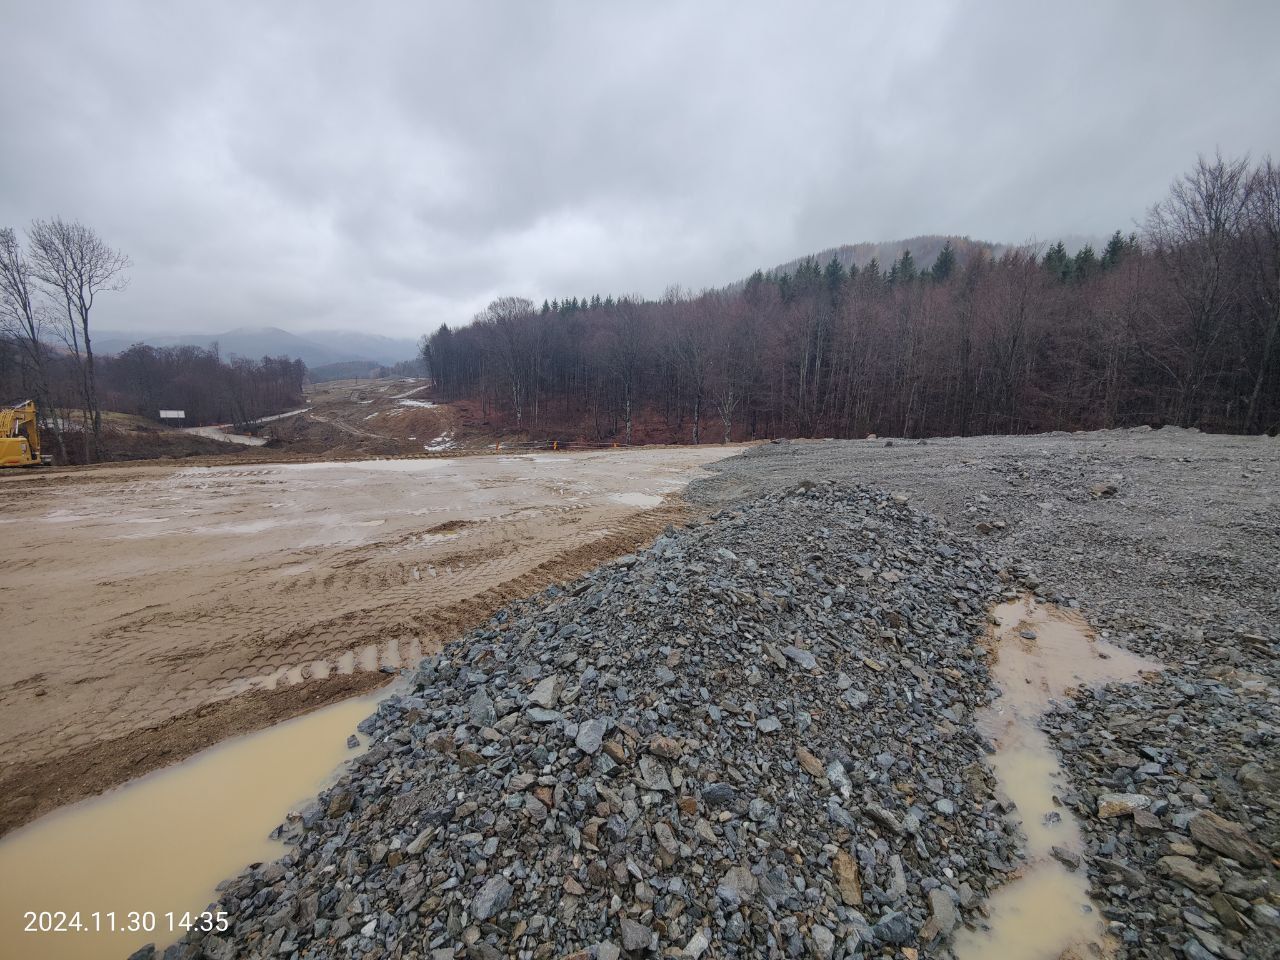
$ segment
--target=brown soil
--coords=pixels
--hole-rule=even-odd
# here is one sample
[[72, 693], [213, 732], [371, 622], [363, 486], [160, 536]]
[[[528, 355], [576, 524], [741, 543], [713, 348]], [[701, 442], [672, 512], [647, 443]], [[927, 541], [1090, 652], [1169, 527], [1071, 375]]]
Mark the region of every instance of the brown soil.
[[385, 684], [392, 678], [380, 673], [358, 673], [328, 678], [276, 691], [256, 691], [233, 699], [206, 704], [154, 726], [52, 757], [34, 759], [0, 769], [0, 836], [64, 804], [72, 803], [196, 753], [215, 742], [258, 729]]
[[56, 471], [4, 482], [4, 535], [10, 547], [0, 558], [0, 575], [22, 603], [22, 616], [0, 638], [0, 654], [11, 667], [0, 688], [0, 831], [242, 731], [255, 729], [384, 679], [378, 667], [397, 667], [487, 618], [498, 607], [634, 548], [686, 514], [669, 499], [709, 461], [735, 452], [720, 447], [577, 454], [291, 465], [250, 464], [201, 469], [154, 466]]

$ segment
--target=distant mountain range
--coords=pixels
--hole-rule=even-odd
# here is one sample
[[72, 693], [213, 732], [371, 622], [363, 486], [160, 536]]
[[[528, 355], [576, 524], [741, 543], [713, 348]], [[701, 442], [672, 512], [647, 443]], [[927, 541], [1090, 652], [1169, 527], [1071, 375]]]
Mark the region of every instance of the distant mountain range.
[[228, 357], [233, 355], [256, 359], [266, 356], [285, 356], [301, 360], [310, 367], [353, 361], [361, 361], [387, 365], [414, 359], [418, 353], [417, 341], [410, 338], [395, 338], [346, 330], [317, 330], [297, 334], [274, 327], [242, 327], [217, 334], [196, 334], [164, 335], [149, 332], [101, 330], [94, 337], [95, 351], [105, 354], [119, 353], [136, 343], [144, 343], [155, 347], [194, 346], [209, 348], [216, 344], [221, 355]]

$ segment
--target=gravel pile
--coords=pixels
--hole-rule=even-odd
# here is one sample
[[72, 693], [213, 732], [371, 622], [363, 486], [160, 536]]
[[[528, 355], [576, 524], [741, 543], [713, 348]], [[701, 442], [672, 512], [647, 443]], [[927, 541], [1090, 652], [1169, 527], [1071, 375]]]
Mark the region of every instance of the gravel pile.
[[[1119, 643], [1174, 664], [1255, 633], [1280, 641], [1280, 437], [1210, 435], [1168, 427], [1038, 435], [902, 440], [788, 442], [763, 445], [708, 467], [716, 476], [690, 487], [691, 498], [713, 506], [806, 478], [856, 481], [911, 494], [912, 503], [933, 513], [959, 533], [982, 540], [1005, 568], [1019, 567], [1039, 595], [1077, 604], [1093, 626], [1111, 630]], [[1260, 665], [1275, 675], [1275, 663]]]
[[[1181, 429], [1138, 429], [1086, 433], [909, 441], [854, 441], [769, 444], [713, 466], [716, 476], [691, 488], [694, 497], [712, 504], [798, 477], [850, 478], [905, 491], [954, 530], [982, 541], [1004, 569], [1039, 595], [1078, 608], [1109, 640], [1166, 663], [1169, 671], [1154, 683], [1119, 685], [1066, 702], [1045, 722], [1076, 792], [1070, 801], [1085, 828], [1091, 889], [1117, 940], [1117, 957], [1251, 958], [1280, 956], [1275, 920], [1280, 901], [1280, 630], [1280, 438], [1211, 436]], [[1228, 822], [1222, 829], [1264, 851], [1263, 863], [1235, 860], [1221, 842], [1207, 841], [1209, 818], [1193, 829], [1194, 815], [1202, 811]], [[1097, 796], [1118, 793], [1138, 794], [1141, 812], [1100, 817]]]
[[406, 694], [390, 697], [362, 727], [374, 741], [355, 769], [287, 828], [297, 845], [283, 860], [248, 871], [221, 888], [220, 902], [235, 924], [226, 936], [192, 937], [165, 952], [165, 957], [573, 957], [607, 960], [624, 956], [946, 956], [949, 935], [1017, 864], [1019, 840], [997, 797], [971, 717], [992, 695], [979, 640], [1002, 586], [991, 563], [898, 495], [805, 482], [659, 538], [652, 548], [500, 612], [490, 623], [420, 665]]

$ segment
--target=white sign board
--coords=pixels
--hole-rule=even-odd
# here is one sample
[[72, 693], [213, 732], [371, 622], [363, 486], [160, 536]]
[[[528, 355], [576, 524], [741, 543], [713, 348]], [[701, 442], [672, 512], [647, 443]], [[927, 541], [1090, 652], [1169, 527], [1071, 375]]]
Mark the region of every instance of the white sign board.
[[182, 410], [162, 410], [159, 411], [159, 417], [162, 419], [185, 419], [185, 412]]

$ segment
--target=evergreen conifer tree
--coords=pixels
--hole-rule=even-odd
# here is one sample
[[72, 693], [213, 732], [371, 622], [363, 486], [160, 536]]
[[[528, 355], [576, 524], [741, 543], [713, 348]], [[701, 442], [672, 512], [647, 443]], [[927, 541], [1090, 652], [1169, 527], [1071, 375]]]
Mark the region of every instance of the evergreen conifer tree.
[[843, 287], [846, 276], [834, 254], [823, 271], [823, 283], [829, 296], [833, 301], [838, 298]]
[[1062, 241], [1058, 241], [1055, 245], [1051, 246], [1045, 253], [1042, 260], [1042, 266], [1052, 275], [1060, 281], [1065, 281], [1071, 278], [1073, 271], [1073, 263]]
[[914, 281], [918, 275], [918, 269], [912, 256], [909, 250], [904, 250], [897, 264], [898, 278], [900, 282], [907, 283]]
[[950, 241], [947, 240], [930, 270], [930, 274], [935, 281], [945, 281], [950, 277], [956, 267], [956, 255]]
[[1073, 262], [1072, 276], [1076, 280], [1082, 280], [1092, 275], [1098, 267], [1098, 259], [1091, 245], [1087, 244], [1077, 252]]
[[1100, 261], [1101, 268], [1105, 270], [1115, 267], [1130, 249], [1128, 242], [1119, 230], [1116, 230], [1105, 247]]

